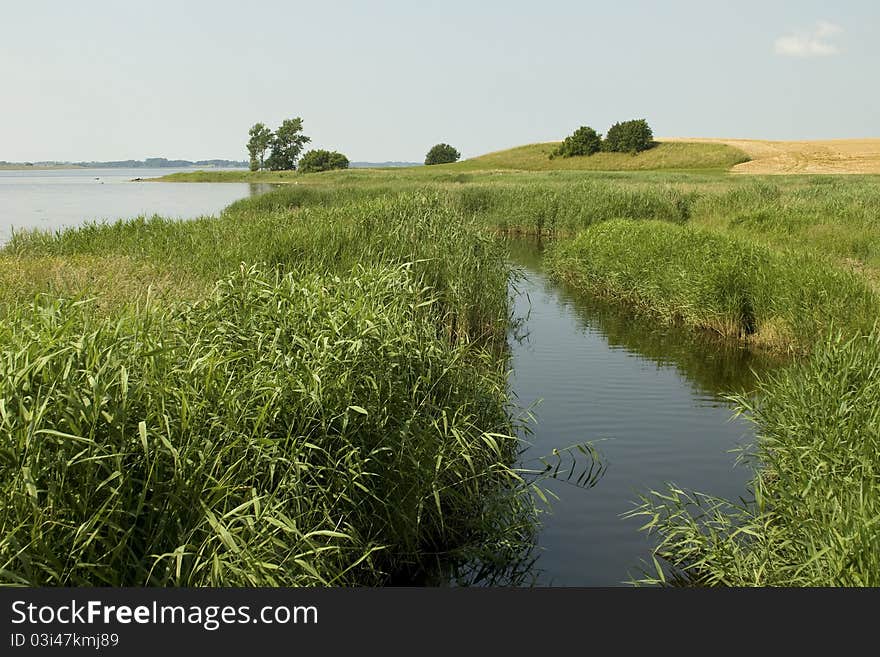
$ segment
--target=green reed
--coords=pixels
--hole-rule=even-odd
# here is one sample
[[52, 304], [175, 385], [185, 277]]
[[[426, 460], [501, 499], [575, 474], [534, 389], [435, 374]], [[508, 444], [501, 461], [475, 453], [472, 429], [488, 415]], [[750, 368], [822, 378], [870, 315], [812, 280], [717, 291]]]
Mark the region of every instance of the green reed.
[[661, 541], [655, 553], [672, 566], [672, 579], [659, 567], [640, 581], [647, 583], [678, 582], [703, 585], [756, 586], [880, 586], [880, 422], [880, 332], [869, 335], [845, 339], [838, 334], [819, 342], [810, 358], [764, 378], [754, 396], [734, 398], [742, 412], [755, 423], [758, 436], [755, 451], [743, 454], [755, 470], [748, 498], [735, 503], [673, 486], [643, 498], [642, 504], [629, 515], [646, 520], [643, 528], [660, 533]]
[[41, 299], [0, 322], [0, 434], [3, 438], [0, 478], [4, 502], [0, 510], [0, 576], [6, 583], [84, 585], [311, 585], [372, 583], [423, 567], [428, 554], [465, 555], [469, 546], [508, 545], [528, 534], [530, 513], [523, 482], [510, 467], [518, 448], [507, 416], [506, 372], [496, 356], [464, 339], [451, 342], [435, 328], [447, 313], [440, 300], [419, 282], [410, 265], [361, 269], [341, 278], [293, 270], [285, 274], [244, 266], [195, 303], [132, 306], [107, 318], [88, 312], [90, 301]]
[[621, 300], [671, 323], [680, 323], [720, 335], [760, 350], [806, 352], [832, 325], [844, 329], [851, 335], [870, 332], [880, 312], [880, 301], [862, 277], [840, 269], [824, 258], [801, 252], [784, 252], [703, 229], [664, 222], [618, 220], [599, 223], [578, 234], [574, 239], [561, 241], [548, 257], [551, 274], [575, 286]]

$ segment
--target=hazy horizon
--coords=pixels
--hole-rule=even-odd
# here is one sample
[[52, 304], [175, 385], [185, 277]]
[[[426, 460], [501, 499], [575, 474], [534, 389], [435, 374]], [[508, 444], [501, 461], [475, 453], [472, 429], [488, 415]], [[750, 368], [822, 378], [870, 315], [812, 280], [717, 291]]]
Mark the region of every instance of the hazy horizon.
[[880, 60], [880, 45], [875, 39], [880, 7], [863, 0], [833, 5], [819, 2], [749, 2], [715, 6], [689, 0], [661, 6], [639, 1], [619, 6], [553, 0], [541, 4], [510, 2], [419, 4], [391, 1], [373, 3], [337, 2], [317, 6], [277, 2], [155, 2], [134, 6], [99, 0], [60, 4], [38, 0], [6, 8], [0, 30], [0, 76], [5, 100], [0, 123], [0, 161], [106, 161], [149, 158], [244, 160], [248, 128], [259, 120], [274, 128], [286, 117], [301, 116], [312, 147], [340, 150], [353, 161], [420, 161], [433, 143], [451, 142], [465, 158], [522, 144], [560, 139], [582, 124], [604, 132], [613, 121], [646, 117], [657, 136], [794, 139], [879, 137], [880, 90], [870, 82]]

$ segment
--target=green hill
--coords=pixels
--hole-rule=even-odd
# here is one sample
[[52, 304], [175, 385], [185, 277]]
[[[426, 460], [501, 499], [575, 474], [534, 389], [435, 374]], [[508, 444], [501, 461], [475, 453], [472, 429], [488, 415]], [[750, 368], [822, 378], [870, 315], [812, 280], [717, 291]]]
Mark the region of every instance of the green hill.
[[521, 146], [480, 156], [451, 165], [441, 165], [449, 168], [474, 170], [497, 169], [541, 170], [582, 170], [611, 171], [668, 169], [685, 170], [728, 169], [735, 165], [749, 160], [748, 155], [736, 148], [724, 144], [710, 143], [660, 142], [654, 147], [636, 155], [624, 153], [599, 153], [589, 156], [549, 159], [550, 153], [558, 146], [559, 141]]

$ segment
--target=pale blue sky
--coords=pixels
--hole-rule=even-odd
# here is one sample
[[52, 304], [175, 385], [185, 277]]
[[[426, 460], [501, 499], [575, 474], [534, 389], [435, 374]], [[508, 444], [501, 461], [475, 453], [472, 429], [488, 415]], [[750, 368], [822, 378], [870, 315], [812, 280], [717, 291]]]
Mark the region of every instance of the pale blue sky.
[[880, 2], [740, 1], [596, 2], [565, 0], [333, 2], [186, 0], [103, 1], [0, 0], [0, 160], [124, 159], [157, 156], [194, 159], [216, 157], [244, 159], [247, 128], [258, 120], [275, 127], [284, 117], [301, 116], [314, 146], [341, 150], [354, 160], [421, 160], [430, 145], [443, 140], [457, 146], [465, 157], [524, 143], [559, 139], [584, 123], [604, 132], [612, 121], [646, 117], [658, 136], [705, 136], [792, 139], [880, 136]]

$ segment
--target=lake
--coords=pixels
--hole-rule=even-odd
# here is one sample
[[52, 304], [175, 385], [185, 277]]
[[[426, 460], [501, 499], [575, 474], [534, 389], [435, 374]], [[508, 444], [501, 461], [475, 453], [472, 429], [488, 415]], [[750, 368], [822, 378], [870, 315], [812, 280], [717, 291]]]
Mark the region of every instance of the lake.
[[266, 191], [270, 186], [263, 184], [233, 183], [177, 183], [131, 182], [135, 178], [160, 177], [183, 169], [96, 169], [0, 170], [0, 244], [8, 240], [14, 230], [31, 229], [55, 230], [93, 220], [102, 221], [156, 214], [167, 217], [186, 218], [215, 214], [236, 200]]

